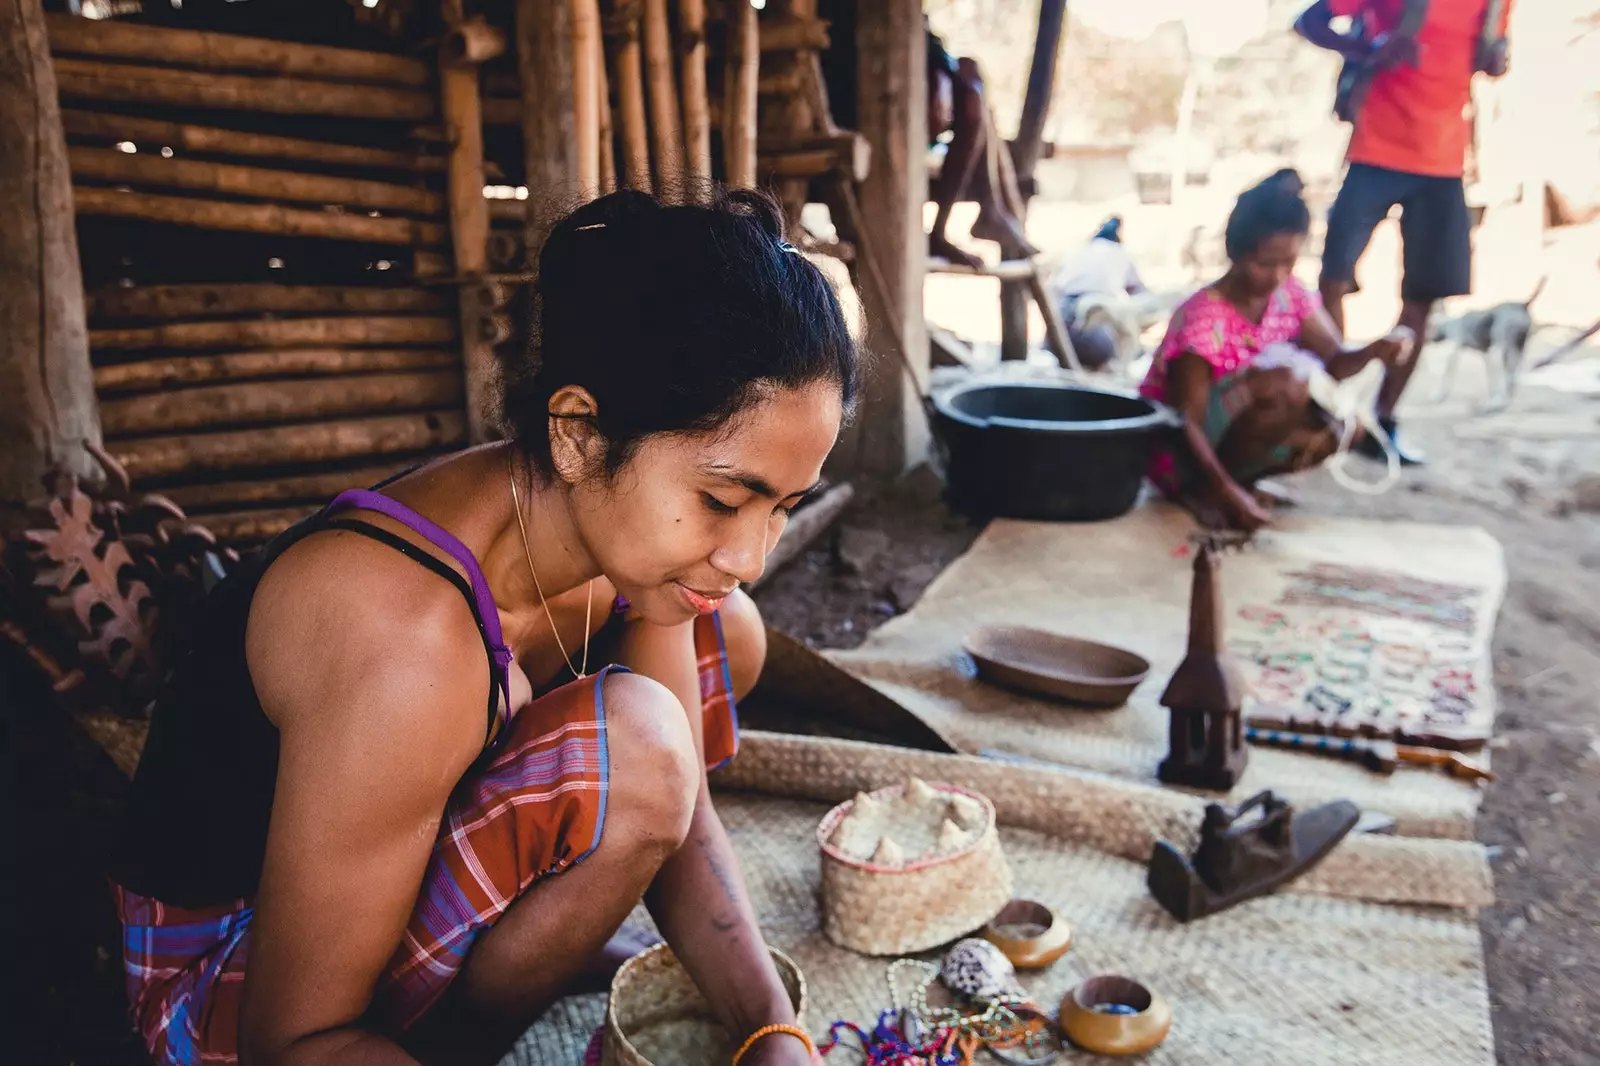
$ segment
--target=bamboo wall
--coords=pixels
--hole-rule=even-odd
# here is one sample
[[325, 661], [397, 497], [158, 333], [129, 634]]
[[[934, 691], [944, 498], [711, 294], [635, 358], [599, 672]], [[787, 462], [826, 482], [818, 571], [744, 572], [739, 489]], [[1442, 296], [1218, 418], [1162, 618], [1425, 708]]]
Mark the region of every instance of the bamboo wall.
[[[468, 19], [460, 0], [440, 0], [446, 35], [430, 58], [59, 15], [47, 16], [79, 226], [96, 388], [108, 451], [125, 465], [139, 490], [164, 492], [227, 541], [244, 545], [268, 539], [335, 493], [480, 438], [491, 347], [507, 337], [498, 312], [526, 267], [529, 211], [627, 186], [677, 195], [709, 178], [778, 187], [796, 220], [814, 178], [862, 179], [868, 161], [862, 138], [832, 125], [815, 57], [829, 40], [812, 0], [785, 0], [758, 14], [743, 0], [568, 0], [572, 41], [570, 99], [528, 100], [515, 51], [515, 4], [486, 2], [479, 18]], [[482, 184], [523, 184], [525, 112], [554, 104], [572, 109], [576, 187], [482, 203]]]
[[445, 177], [448, 160], [433, 64], [405, 56], [53, 15], [47, 22], [59, 86], [88, 295], [91, 352], [106, 444], [141, 489], [164, 492], [228, 541], [247, 543], [270, 537], [337, 492], [467, 441], [459, 315], [454, 289], [426, 285], [452, 273]]

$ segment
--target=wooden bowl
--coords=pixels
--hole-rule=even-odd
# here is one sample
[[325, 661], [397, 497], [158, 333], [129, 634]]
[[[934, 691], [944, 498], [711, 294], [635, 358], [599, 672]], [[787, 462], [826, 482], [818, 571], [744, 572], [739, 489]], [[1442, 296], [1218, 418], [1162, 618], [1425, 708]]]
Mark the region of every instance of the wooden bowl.
[[1150, 663], [1143, 657], [1123, 649], [1031, 627], [986, 624], [970, 633], [963, 644], [977, 665], [979, 677], [992, 684], [1073, 703], [1099, 707], [1115, 707], [1124, 704], [1137, 686], [1149, 675]]
[[1017, 970], [1041, 969], [1055, 963], [1071, 946], [1073, 936], [1071, 926], [1055, 914], [1049, 907], [1031, 900], [1013, 899], [979, 932], [982, 937], [999, 948]]
[[[1079, 985], [1063, 999], [1060, 1011], [1060, 1027], [1072, 1043], [1086, 1050], [1102, 1055], [1132, 1055], [1144, 1053], [1159, 1045], [1169, 1033], [1173, 1018], [1171, 1008], [1162, 997], [1129, 978], [1109, 975], [1090, 978]], [[1130, 1013], [1101, 1013], [1109, 1004]]]

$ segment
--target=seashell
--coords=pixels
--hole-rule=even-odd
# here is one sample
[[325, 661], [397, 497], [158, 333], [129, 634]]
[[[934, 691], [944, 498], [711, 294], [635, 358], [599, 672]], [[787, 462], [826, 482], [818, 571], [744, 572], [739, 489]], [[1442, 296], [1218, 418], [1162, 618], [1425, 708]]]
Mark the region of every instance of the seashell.
[[942, 981], [950, 991], [978, 1000], [992, 1000], [1017, 988], [1014, 966], [996, 945], [978, 938], [969, 938], [960, 941], [952, 947], [943, 962], [940, 975]]
[[946, 817], [941, 825], [933, 851], [939, 855], [949, 854], [961, 850], [971, 839], [971, 834]]
[[904, 855], [902, 850], [890, 836], [883, 836], [879, 841], [871, 857], [871, 861], [876, 865], [889, 866], [901, 866], [904, 862]]
[[970, 832], [977, 832], [983, 830], [985, 820], [982, 805], [970, 796], [956, 794], [951, 797], [947, 817], [961, 828]]

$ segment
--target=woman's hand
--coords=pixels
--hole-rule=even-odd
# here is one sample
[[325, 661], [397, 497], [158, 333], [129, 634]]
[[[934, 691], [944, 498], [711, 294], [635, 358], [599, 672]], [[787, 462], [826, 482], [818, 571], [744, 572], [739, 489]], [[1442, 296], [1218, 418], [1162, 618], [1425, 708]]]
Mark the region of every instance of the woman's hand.
[[1271, 523], [1273, 517], [1258, 501], [1250, 491], [1235, 483], [1231, 483], [1223, 493], [1222, 500], [1223, 509], [1232, 527], [1245, 532], [1254, 532]]
[[1403, 365], [1410, 360], [1415, 344], [1415, 336], [1408, 327], [1398, 326], [1384, 337], [1374, 341], [1365, 348], [1364, 353], [1369, 360], [1375, 359], [1390, 369]]

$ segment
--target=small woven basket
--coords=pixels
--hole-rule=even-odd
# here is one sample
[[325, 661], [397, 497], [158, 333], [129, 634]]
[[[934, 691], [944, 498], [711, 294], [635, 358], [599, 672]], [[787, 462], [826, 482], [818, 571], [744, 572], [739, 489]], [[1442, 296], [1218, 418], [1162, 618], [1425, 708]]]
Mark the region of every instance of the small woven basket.
[[[941, 792], [967, 796], [981, 803], [985, 825], [975, 840], [961, 851], [889, 867], [851, 858], [832, 845], [830, 838], [855, 801], [847, 801], [831, 810], [816, 830], [821, 853], [822, 930], [833, 943], [860, 953], [877, 956], [908, 954], [928, 950], [973, 932], [991, 920], [1011, 898], [1013, 880], [998, 840], [995, 809], [987, 796], [954, 786], [930, 782], [930, 787]], [[870, 793], [877, 798], [900, 794], [905, 786], [895, 785]]]
[[[601, 1059], [602, 1066], [720, 1066], [730, 1061], [738, 1045], [715, 1018], [707, 1001], [665, 943], [652, 946], [624, 963], [614, 977], [607, 1008]], [[803, 1029], [807, 993], [805, 979], [796, 963], [782, 951], [768, 947], [795, 1010], [798, 1023]]]

